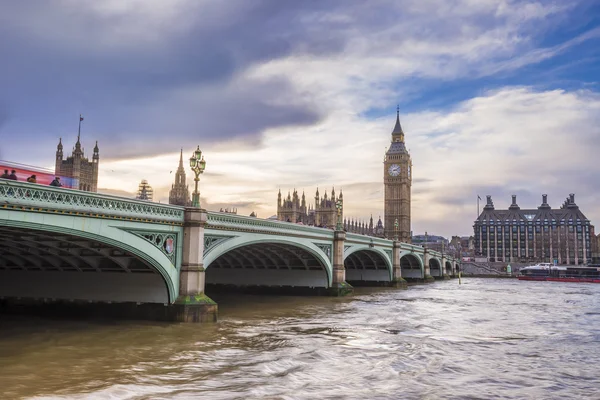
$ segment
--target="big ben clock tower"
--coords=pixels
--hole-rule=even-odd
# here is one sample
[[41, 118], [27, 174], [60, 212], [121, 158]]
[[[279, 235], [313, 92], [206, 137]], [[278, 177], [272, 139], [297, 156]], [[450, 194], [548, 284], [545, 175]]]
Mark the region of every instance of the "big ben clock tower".
[[398, 107], [396, 123], [392, 133], [392, 137], [391, 144], [385, 155], [384, 168], [384, 234], [387, 239], [394, 239], [397, 234], [399, 241], [409, 243], [411, 242], [411, 198], [412, 164], [411, 158], [405, 146], [404, 135], [399, 119], [399, 109]]

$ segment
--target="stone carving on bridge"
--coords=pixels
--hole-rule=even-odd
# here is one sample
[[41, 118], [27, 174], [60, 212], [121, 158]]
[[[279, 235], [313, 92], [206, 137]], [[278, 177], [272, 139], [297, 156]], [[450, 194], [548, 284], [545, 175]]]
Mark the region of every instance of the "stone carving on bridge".
[[314, 243], [317, 247], [325, 253], [330, 260], [331, 261], [333, 262], [332, 255], [332, 245], [328, 244], [326, 244]]
[[234, 238], [234, 236], [225, 236], [209, 235], [205, 235], [204, 238], [204, 248], [203, 255], [206, 256], [213, 248], [219, 244], [228, 240]]

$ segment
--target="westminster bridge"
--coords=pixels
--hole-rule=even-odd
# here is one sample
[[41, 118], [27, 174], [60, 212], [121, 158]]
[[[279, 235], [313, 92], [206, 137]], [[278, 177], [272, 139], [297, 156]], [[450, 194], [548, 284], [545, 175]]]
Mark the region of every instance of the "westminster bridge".
[[25, 304], [39, 307], [61, 304], [128, 310], [132, 314], [153, 318], [193, 322], [216, 321], [218, 305], [204, 292], [212, 287], [265, 288], [333, 295], [344, 295], [352, 292], [352, 285], [405, 287], [408, 282], [423, 282], [455, 276], [459, 269], [459, 260], [422, 247], [390, 240], [314, 227], [150, 202], [74, 190], [0, 179], [0, 298], [3, 304]]

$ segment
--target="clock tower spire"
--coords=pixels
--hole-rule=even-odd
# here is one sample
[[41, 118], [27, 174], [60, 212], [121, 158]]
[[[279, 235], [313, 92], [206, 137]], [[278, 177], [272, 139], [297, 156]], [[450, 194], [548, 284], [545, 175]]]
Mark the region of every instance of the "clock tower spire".
[[[399, 108], [398, 106], [396, 122], [391, 136], [391, 143], [386, 153], [384, 163], [384, 234], [386, 238], [392, 239], [397, 235], [399, 241], [408, 243], [411, 243], [411, 194], [412, 172], [412, 163], [410, 155], [407, 150], [405, 144], [405, 136], [399, 120]], [[396, 233], [395, 224], [397, 220], [398, 226]]]

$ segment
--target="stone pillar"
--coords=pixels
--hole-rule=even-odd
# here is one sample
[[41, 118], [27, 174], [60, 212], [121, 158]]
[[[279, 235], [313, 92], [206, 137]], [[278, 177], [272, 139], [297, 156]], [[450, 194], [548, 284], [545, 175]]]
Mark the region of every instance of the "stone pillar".
[[431, 256], [427, 248], [425, 248], [424, 251], [424, 258], [423, 256], [424, 264], [424, 270], [425, 280], [427, 280], [431, 277], [430, 262], [430, 258]]
[[442, 255], [441, 260], [441, 275], [443, 279], [448, 279], [449, 277], [446, 270], [446, 263], [447, 259], [445, 255]]
[[217, 322], [218, 305], [204, 293], [205, 285], [205, 271], [203, 261], [204, 239], [204, 230], [207, 220], [207, 211], [199, 208], [185, 208], [183, 256], [180, 274], [180, 281], [179, 296], [174, 304], [174, 320], [182, 322]]
[[401, 265], [400, 261], [401, 247], [401, 243], [398, 241], [393, 241], [392, 260], [393, 258], [392, 269], [392, 282], [391, 286], [399, 288], [407, 288], [407, 282], [402, 278], [401, 273]]
[[353, 287], [347, 283], [345, 277], [344, 254], [344, 244], [346, 237], [346, 233], [343, 231], [334, 231], [333, 256], [333, 264], [332, 285], [328, 291], [331, 296], [344, 296], [353, 292]]

